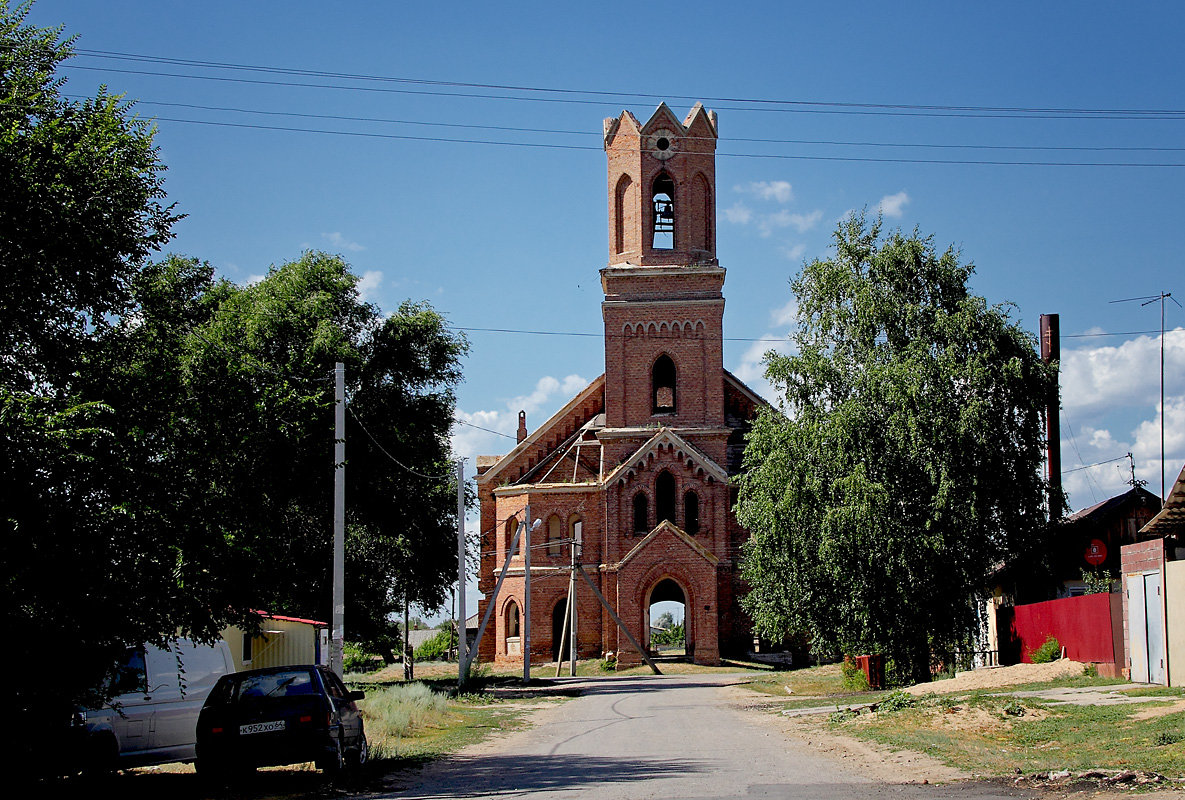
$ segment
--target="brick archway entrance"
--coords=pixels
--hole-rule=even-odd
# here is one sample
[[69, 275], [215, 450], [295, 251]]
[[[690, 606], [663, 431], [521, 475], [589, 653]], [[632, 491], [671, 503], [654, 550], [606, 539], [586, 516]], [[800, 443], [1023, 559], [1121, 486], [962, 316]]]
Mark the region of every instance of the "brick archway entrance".
[[643, 608], [645, 618], [643, 627], [645, 647], [652, 651], [650, 624], [651, 607], [664, 601], [683, 604], [683, 621], [685, 632], [685, 654], [688, 659], [694, 659], [694, 644], [693, 615], [687, 612], [692, 608], [690, 595], [684, 587], [669, 574], [657, 580], [647, 593]]

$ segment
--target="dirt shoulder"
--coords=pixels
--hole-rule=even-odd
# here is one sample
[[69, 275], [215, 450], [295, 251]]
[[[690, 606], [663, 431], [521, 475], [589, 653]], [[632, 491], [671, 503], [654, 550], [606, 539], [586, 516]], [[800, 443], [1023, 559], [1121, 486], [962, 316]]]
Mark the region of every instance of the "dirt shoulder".
[[740, 685], [724, 687], [734, 707], [750, 713], [754, 723], [772, 729], [818, 753], [834, 760], [840, 760], [857, 775], [885, 783], [944, 783], [972, 778], [971, 774], [951, 767], [934, 757], [921, 753], [905, 750], [895, 750], [830, 731], [824, 717], [786, 717], [779, 713], [783, 703], [767, 696], [758, 695]]

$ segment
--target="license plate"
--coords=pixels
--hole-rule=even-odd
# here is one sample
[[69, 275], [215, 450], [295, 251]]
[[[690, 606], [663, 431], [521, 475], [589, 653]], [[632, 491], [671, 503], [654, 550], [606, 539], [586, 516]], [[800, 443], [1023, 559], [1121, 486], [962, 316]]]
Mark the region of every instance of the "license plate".
[[278, 731], [286, 729], [286, 720], [274, 721], [240, 725], [240, 735], [244, 735]]

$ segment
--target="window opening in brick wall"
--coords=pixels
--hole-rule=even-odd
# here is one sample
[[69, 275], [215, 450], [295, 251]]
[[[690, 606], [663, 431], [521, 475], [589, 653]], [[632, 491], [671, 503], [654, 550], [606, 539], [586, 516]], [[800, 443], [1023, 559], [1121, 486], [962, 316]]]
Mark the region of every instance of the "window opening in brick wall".
[[517, 638], [520, 634], [520, 611], [516, 601], [511, 600], [507, 606], [506, 619], [506, 634], [507, 638]]
[[547, 539], [547, 551], [549, 556], [561, 556], [563, 551], [564, 527], [563, 522], [558, 515], [553, 514], [548, 518]]
[[664, 470], [657, 476], [655, 486], [656, 510], [656, 523], [666, 521], [676, 524], [675, 516], [676, 508], [676, 481], [669, 471]]
[[674, 202], [675, 188], [673, 180], [666, 173], [661, 173], [655, 179], [652, 192], [653, 222], [653, 234], [652, 245], [653, 249], [674, 249], [675, 213], [675, 206]]
[[652, 369], [652, 384], [653, 414], [671, 414], [676, 413], [676, 370], [674, 362], [669, 356], [664, 354], [656, 360]]
[[633, 528], [636, 533], [645, 533], [649, 531], [648, 518], [648, 500], [645, 492], [638, 492], [633, 499]]
[[684, 524], [683, 529], [688, 533], [693, 535], [698, 533], [700, 528], [699, 517], [699, 499], [697, 494], [692, 490], [688, 490], [684, 496]]
[[[505, 528], [505, 538], [504, 551], [508, 552], [514, 540], [515, 533], [519, 524], [517, 518], [511, 518], [506, 521]], [[518, 555], [522, 555], [522, 542], [520, 542]]]
[[[582, 517], [578, 514], [571, 514], [567, 521], [567, 534], [572, 543], [570, 546], [575, 546], [575, 542], [577, 538], [577, 526], [581, 526], [581, 532], [583, 535]], [[577, 556], [581, 552], [577, 549]]]

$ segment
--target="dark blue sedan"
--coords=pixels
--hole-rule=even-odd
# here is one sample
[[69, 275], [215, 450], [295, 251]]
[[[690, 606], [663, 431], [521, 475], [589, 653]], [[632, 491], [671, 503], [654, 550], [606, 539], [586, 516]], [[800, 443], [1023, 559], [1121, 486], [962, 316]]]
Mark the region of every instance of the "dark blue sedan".
[[364, 692], [348, 690], [339, 677], [326, 667], [310, 665], [266, 668], [223, 675], [210, 693], [198, 718], [196, 764], [199, 774], [222, 779], [240, 771], [251, 771], [257, 767], [313, 761], [323, 771], [334, 775], [347, 767], [359, 767], [368, 761], [368, 747], [360, 712], [355, 701], [363, 699]]

